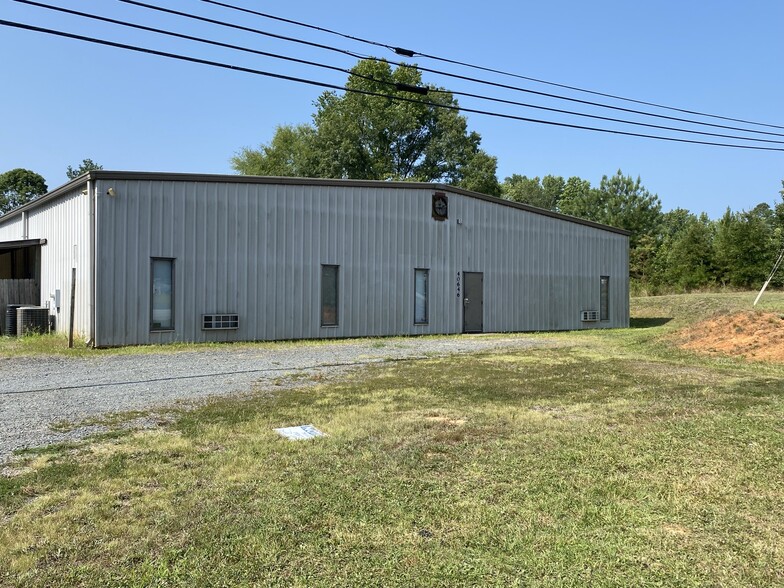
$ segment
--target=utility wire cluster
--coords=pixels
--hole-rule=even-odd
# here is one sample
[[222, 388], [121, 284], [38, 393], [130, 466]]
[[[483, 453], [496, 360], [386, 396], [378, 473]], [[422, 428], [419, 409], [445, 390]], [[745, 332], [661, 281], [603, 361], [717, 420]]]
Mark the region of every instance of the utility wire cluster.
[[[513, 95], [521, 94], [590, 107], [596, 112], [586, 112], [533, 103], [491, 94], [491, 90], [473, 92], [387, 82], [353, 72], [348, 68], [324, 62], [207, 38], [203, 36], [137, 23], [32, 0], [10, 0], [34, 8], [72, 16], [91, 22], [103, 22], [126, 30], [142, 32], [308, 67], [361, 77], [377, 83], [378, 92], [303, 77], [273, 72], [252, 67], [162, 50], [13, 21], [0, 20], [0, 25], [120, 49], [329, 89], [387, 98], [504, 119], [604, 133], [676, 142], [765, 151], [784, 151], [784, 133], [766, 129], [784, 130], [783, 126], [674, 107], [539, 79], [403, 48], [216, 0], [194, 0], [194, 4], [210, 4], [247, 18], [270, 20], [390, 51], [396, 56], [408, 59], [418, 57], [488, 74], [531, 82], [635, 105], [621, 106], [597, 100], [578, 98], [554, 91], [547, 92], [520, 85], [451, 72], [402, 61], [399, 65], [464, 83], [476, 85]], [[118, 0], [118, 2], [138, 8], [143, 16], [173, 18], [185, 25], [202, 26], [265, 37], [285, 44], [352, 58], [378, 60], [382, 58], [303, 38], [180, 11], [138, 0]], [[566, 120], [539, 119], [510, 112], [457, 105], [453, 102], [427, 100], [428, 96], [441, 93], [521, 109], [537, 110], [566, 116]], [[591, 126], [569, 121], [570, 117], [598, 121]], [[383, 92], [383, 86], [390, 86], [390, 92]]]

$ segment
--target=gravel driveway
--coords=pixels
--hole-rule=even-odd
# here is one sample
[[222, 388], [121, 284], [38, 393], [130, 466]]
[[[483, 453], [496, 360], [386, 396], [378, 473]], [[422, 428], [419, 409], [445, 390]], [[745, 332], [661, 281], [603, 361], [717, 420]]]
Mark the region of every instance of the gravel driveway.
[[[367, 364], [386, 360], [468, 353], [498, 348], [523, 348], [548, 344], [547, 340], [503, 335], [481, 335], [475, 336], [350, 340], [310, 344], [283, 343], [278, 346], [207, 348], [193, 351], [140, 354], [97, 355], [93, 358], [72, 358], [57, 356], [0, 358], [0, 464], [7, 460], [14, 450], [79, 439], [100, 431], [103, 427], [86, 424], [65, 432], [52, 431], [51, 425], [57, 423], [76, 423], [118, 412], [163, 410], [177, 403], [197, 401], [208, 397], [247, 393], [253, 389], [278, 387], [292, 374], [312, 374], [333, 375]], [[155, 425], [155, 417], [142, 417], [132, 425], [140, 427]]]

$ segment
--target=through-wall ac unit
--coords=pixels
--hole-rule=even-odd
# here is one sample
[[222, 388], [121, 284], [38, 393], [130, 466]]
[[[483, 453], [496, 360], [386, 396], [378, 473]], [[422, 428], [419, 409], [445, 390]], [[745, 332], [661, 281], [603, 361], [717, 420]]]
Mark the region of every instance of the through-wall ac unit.
[[202, 315], [202, 330], [233, 330], [239, 328], [239, 323], [238, 314], [229, 313], [225, 314], [206, 314]]
[[585, 310], [581, 312], [581, 322], [595, 322], [599, 320], [599, 315], [598, 311], [594, 310]]

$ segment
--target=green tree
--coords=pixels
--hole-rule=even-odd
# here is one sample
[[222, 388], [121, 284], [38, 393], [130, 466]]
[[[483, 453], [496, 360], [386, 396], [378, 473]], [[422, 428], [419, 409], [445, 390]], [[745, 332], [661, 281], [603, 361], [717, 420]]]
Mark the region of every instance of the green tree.
[[539, 177], [530, 178], [518, 174], [514, 174], [506, 178], [501, 186], [501, 192], [504, 198], [537, 207], [552, 210], [558, 210], [560, 200], [565, 188], [566, 183], [562, 177], [549, 175], [540, 180]]
[[589, 213], [588, 205], [591, 191], [591, 185], [588, 180], [584, 180], [576, 176], [571, 176], [566, 182], [559, 201], [559, 212], [573, 216], [588, 218]]
[[81, 175], [90, 171], [100, 170], [104, 167], [96, 163], [90, 159], [83, 159], [82, 163], [76, 168], [74, 168], [70, 165], [67, 167], [66, 174], [69, 180], [72, 180]]
[[722, 284], [745, 288], [758, 287], [767, 277], [780, 248], [781, 233], [774, 211], [766, 204], [762, 204], [749, 211], [733, 213], [729, 208], [718, 222], [716, 233], [716, 260], [719, 280]]
[[0, 214], [4, 214], [9, 211], [22, 205], [46, 193], [48, 189], [44, 178], [33, 171], [21, 168], [17, 168], [0, 174]]
[[248, 175], [282, 176], [293, 177], [316, 177], [316, 161], [313, 152], [313, 139], [316, 130], [309, 125], [303, 124], [295, 126], [289, 125], [278, 126], [271, 142], [257, 150], [245, 148], [232, 158], [231, 162], [234, 169], [241, 174]]
[[555, 211], [559, 209], [561, 199], [566, 186], [566, 182], [562, 176], [545, 175], [542, 180], [542, 185], [548, 209]]
[[482, 150], [478, 150], [463, 170], [463, 175], [459, 183], [460, 187], [469, 190], [493, 196], [501, 196], [501, 186], [498, 181], [496, 174], [497, 164], [497, 158], [488, 154]]
[[423, 88], [421, 74], [416, 68], [400, 66], [394, 69], [386, 61], [362, 60], [353, 69], [346, 86], [352, 90], [341, 95], [327, 91], [317, 99], [312, 125], [278, 127], [271, 142], [257, 150], [244, 148], [231, 161], [237, 172], [314, 177], [441, 182], [494, 194], [501, 193], [495, 173], [496, 160], [479, 148], [481, 139], [478, 133], [468, 131], [466, 119], [456, 109], [458, 104], [451, 94], [431, 86], [427, 95], [409, 91], [411, 87]]
[[669, 227], [669, 232], [665, 232], [664, 240], [659, 250], [657, 265], [660, 270], [660, 284], [679, 291], [688, 291], [712, 285], [715, 280], [715, 227], [704, 212], [699, 217], [681, 209], [677, 209], [664, 215], [668, 220], [663, 224]]
[[639, 177], [634, 181], [631, 176], [624, 176], [619, 169], [615, 176], [610, 178], [603, 176], [598, 189], [594, 191], [593, 200], [597, 207], [593, 210], [594, 220], [630, 231], [630, 249], [635, 247], [643, 235], [656, 235], [662, 219], [661, 204], [657, 195], [651, 193], [643, 187]]

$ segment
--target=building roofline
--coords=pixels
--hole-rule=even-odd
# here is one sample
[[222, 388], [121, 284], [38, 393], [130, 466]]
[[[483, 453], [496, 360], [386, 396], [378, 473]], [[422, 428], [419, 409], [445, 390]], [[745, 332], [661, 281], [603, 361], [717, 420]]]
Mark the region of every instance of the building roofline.
[[65, 194], [72, 192], [81, 185], [86, 185], [89, 179], [88, 174], [84, 174], [35, 199], [0, 216], [0, 225], [10, 219], [15, 217], [28, 210], [36, 208]]
[[468, 190], [454, 186], [438, 183], [368, 180], [310, 178], [289, 177], [167, 172], [153, 172], [94, 170], [83, 174], [43, 196], [0, 217], [0, 224], [24, 211], [34, 208], [72, 191], [91, 180], [133, 180], [185, 182], [242, 183], [254, 184], [351, 187], [438, 190], [466, 196], [569, 222], [628, 236], [630, 231], [588, 220]]

